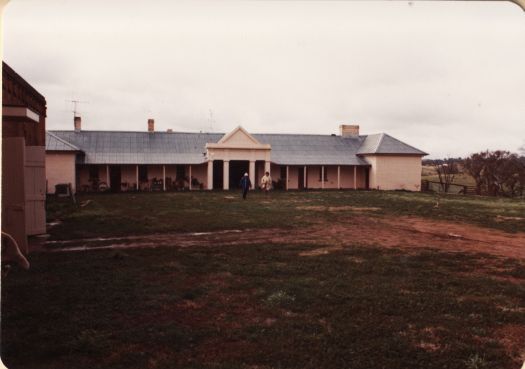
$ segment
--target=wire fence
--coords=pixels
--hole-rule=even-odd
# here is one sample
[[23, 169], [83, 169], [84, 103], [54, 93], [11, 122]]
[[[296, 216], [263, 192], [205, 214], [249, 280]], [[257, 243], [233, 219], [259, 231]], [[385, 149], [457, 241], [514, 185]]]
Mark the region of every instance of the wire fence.
[[445, 185], [440, 183], [441, 182], [436, 181], [422, 180], [422, 191], [444, 193], [466, 195], [475, 195], [477, 194], [475, 186], [461, 185], [452, 183], [448, 185], [448, 189], [445, 192]]

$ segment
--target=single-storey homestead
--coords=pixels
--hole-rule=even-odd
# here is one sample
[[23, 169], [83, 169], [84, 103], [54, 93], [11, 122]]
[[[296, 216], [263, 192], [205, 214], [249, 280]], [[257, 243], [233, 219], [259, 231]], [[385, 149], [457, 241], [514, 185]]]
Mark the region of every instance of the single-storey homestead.
[[421, 176], [421, 158], [427, 154], [386, 134], [360, 135], [358, 125], [340, 125], [340, 135], [282, 134], [251, 134], [239, 126], [229, 133], [203, 133], [155, 132], [153, 119], [148, 120], [148, 132], [104, 131], [82, 131], [80, 117], [75, 117], [75, 129], [67, 131], [48, 131], [46, 138], [46, 168], [48, 193], [54, 193], [56, 184], [71, 183], [75, 191], [89, 191], [110, 190], [115, 192], [132, 190], [215, 189], [236, 189], [243, 174], [248, 173], [253, 184], [258, 184], [265, 171], [270, 171], [276, 188], [286, 189], [378, 189], [383, 190], [402, 189], [414, 191], [420, 190]]

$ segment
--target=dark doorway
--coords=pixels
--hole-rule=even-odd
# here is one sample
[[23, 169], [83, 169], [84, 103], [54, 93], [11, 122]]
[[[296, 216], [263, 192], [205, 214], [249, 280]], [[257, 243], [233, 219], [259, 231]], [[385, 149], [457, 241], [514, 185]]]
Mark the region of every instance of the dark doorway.
[[214, 160], [213, 163], [213, 189], [223, 189], [223, 166], [224, 164], [222, 160]]
[[240, 188], [240, 181], [244, 174], [249, 172], [249, 161], [230, 161], [229, 174], [229, 185], [230, 189], [236, 189]]
[[303, 189], [306, 187], [304, 187], [305, 169], [304, 167], [299, 167], [298, 170], [298, 189]]
[[261, 179], [264, 174], [265, 170], [265, 161], [257, 160], [255, 163], [255, 183], [252, 183], [253, 188], [259, 188]]
[[121, 188], [121, 167], [118, 165], [112, 165], [109, 167], [110, 175], [110, 188], [111, 192], [120, 192]]
[[365, 170], [365, 189], [369, 189], [369, 175], [370, 167], [366, 167], [364, 168]]
[[185, 166], [183, 165], [177, 165], [176, 168], [176, 180], [184, 180], [186, 179], [186, 175]]

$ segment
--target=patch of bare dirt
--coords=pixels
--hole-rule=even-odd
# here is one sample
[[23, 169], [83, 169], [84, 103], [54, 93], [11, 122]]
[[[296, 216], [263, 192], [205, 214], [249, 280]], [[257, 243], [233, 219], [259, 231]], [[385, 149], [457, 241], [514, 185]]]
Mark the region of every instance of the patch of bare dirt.
[[101, 238], [64, 241], [52, 241], [53, 248], [48, 251], [81, 251], [93, 249], [108, 248], [113, 249], [143, 247], [162, 247], [171, 246], [180, 247], [275, 243], [298, 244], [317, 244], [332, 245], [301, 254], [303, 256], [312, 256], [326, 254], [354, 244], [379, 246], [389, 248], [400, 248], [409, 250], [428, 249], [436, 249], [451, 252], [487, 253], [493, 255], [525, 260], [525, 233], [521, 232], [512, 234], [498, 230], [467, 224], [433, 220], [416, 217], [370, 217], [363, 214], [351, 217], [337, 223], [320, 222], [312, 226], [290, 230], [277, 228], [263, 229], [234, 230], [215, 232], [158, 234], [142, 236], [120, 237], [107, 238], [100, 244]]
[[508, 221], [514, 221], [519, 220], [517, 221], [524, 220], [525, 218], [521, 217], [517, 217], [505, 216], [497, 215], [495, 219], [497, 222]]
[[375, 207], [365, 207], [343, 206], [300, 206], [296, 208], [300, 210], [317, 211], [327, 211], [332, 212], [347, 211], [362, 212], [377, 211], [381, 210], [381, 208]]
[[299, 256], [315, 256], [324, 255], [334, 251], [342, 250], [342, 246], [338, 245], [339, 246], [336, 246], [320, 248], [299, 253]]
[[525, 362], [525, 326], [521, 325], [506, 325], [495, 331], [495, 336], [505, 349], [508, 355], [514, 359], [518, 363]]

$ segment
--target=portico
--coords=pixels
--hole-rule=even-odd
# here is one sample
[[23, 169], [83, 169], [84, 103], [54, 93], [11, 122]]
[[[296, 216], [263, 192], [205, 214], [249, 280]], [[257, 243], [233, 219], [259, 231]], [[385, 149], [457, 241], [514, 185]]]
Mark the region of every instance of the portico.
[[[271, 148], [271, 144], [262, 144], [243, 128], [239, 126], [231, 132], [223, 137], [216, 143], [206, 143], [206, 157], [208, 165], [208, 175], [207, 188], [210, 190], [217, 187], [213, 185], [221, 182], [214, 180], [214, 176], [222, 176], [222, 189], [226, 190], [230, 190], [230, 180], [240, 180], [240, 178], [233, 178], [230, 174], [230, 163], [235, 162], [235, 170], [233, 173], [238, 174], [239, 168], [243, 167], [247, 163], [249, 177], [253, 186], [256, 186], [256, 171], [256, 161], [264, 161], [264, 170], [270, 172]], [[218, 161], [222, 161], [222, 173], [218, 170], [218, 166], [214, 164]]]

